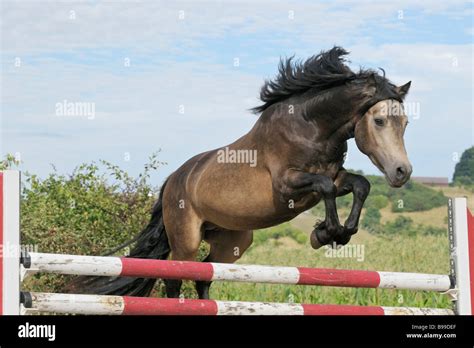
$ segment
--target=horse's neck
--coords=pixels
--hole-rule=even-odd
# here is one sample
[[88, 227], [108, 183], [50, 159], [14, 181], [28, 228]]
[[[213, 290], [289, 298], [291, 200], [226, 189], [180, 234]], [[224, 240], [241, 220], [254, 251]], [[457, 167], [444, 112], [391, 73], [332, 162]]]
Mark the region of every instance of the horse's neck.
[[347, 149], [346, 141], [353, 129], [350, 118], [343, 120], [335, 114], [331, 120], [328, 116], [327, 122], [323, 119], [309, 119], [303, 114], [304, 108], [295, 106], [293, 115], [288, 110], [291, 102], [273, 106], [262, 115], [249, 133], [237, 141], [239, 147], [247, 147], [252, 143], [260, 150], [263, 157], [278, 158], [283, 167], [287, 162], [293, 166], [304, 168], [314, 167], [316, 168], [335, 167], [342, 165], [344, 153]]

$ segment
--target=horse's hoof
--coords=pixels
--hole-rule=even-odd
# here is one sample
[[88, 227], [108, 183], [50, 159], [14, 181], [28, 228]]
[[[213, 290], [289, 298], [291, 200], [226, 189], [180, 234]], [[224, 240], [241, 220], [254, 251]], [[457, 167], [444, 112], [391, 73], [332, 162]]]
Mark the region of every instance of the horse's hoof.
[[324, 245], [320, 243], [316, 235], [315, 231], [313, 231], [310, 236], [310, 241], [312, 248], [317, 249], [321, 248]]

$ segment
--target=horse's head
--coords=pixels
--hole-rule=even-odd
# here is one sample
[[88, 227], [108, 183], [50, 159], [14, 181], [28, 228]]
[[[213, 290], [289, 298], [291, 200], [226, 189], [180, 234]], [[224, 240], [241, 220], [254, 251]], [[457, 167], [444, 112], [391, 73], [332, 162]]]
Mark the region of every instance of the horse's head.
[[[412, 172], [412, 167], [409, 161], [405, 147], [403, 138], [408, 119], [404, 111], [402, 102], [396, 99], [387, 99], [378, 102], [370, 108], [358, 122], [355, 127], [355, 140], [360, 151], [367, 155], [379, 170], [383, 172], [390, 186], [395, 187], [400, 187], [408, 181]], [[401, 99], [408, 93], [410, 82], [400, 87], [395, 87], [395, 91]]]

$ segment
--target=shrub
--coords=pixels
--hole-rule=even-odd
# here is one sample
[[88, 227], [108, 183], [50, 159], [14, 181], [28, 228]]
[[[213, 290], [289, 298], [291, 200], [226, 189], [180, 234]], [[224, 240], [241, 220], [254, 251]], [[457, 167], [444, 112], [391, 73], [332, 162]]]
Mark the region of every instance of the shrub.
[[[395, 193], [391, 196], [392, 206], [392, 212], [404, 212], [425, 211], [434, 208], [446, 205], [447, 203], [447, 199], [441, 191], [437, 191], [425, 186], [411, 182], [407, 183], [407, 187]], [[400, 201], [403, 204], [399, 204]]]
[[[447, 199], [442, 192], [421, 184], [409, 180], [402, 188], [391, 188], [386, 182], [385, 178], [381, 176], [366, 175], [366, 177], [371, 184], [371, 190], [366, 207], [370, 206], [372, 204], [372, 200], [377, 196], [387, 197], [391, 205], [391, 210], [394, 212], [403, 212], [424, 211], [441, 206], [446, 205]], [[375, 204], [383, 204], [382, 199]], [[377, 200], [381, 198], [376, 198]]]
[[151, 208], [156, 199], [159, 188], [149, 185], [148, 181], [151, 169], [157, 169], [160, 164], [155, 155], [150, 158], [150, 163], [145, 166], [144, 172], [135, 179], [116, 166], [104, 161], [99, 163], [83, 164], [76, 168], [71, 175], [67, 176], [54, 172], [43, 180], [35, 175], [26, 174], [26, 184], [22, 192], [21, 217], [23, 243], [37, 246], [41, 252], [99, 255], [130, 239], [144, 227], [148, 221]]
[[377, 195], [369, 195], [366, 201], [364, 206], [367, 208], [373, 208], [378, 210], [382, 209], [388, 205], [389, 201], [387, 197], [379, 194]]
[[[336, 198], [337, 203], [338, 204], [336, 204], [338, 208], [349, 208], [352, 206], [353, 198], [352, 194], [346, 194], [348, 195], [341, 196]], [[324, 206], [324, 202], [321, 202], [323, 206]]]
[[461, 156], [460, 161], [456, 164], [455, 169], [453, 176], [453, 181], [457, 184], [469, 186], [474, 184], [474, 147], [470, 147], [469, 149], [465, 150]]
[[[148, 223], [152, 206], [157, 197], [159, 188], [148, 184], [151, 171], [159, 168], [163, 163], [157, 160], [157, 154], [153, 154], [141, 173], [137, 178], [133, 178], [116, 166], [106, 161], [79, 165], [70, 175], [60, 175], [55, 171], [44, 179], [23, 172], [23, 185], [21, 207], [22, 244], [34, 247], [40, 252], [87, 255], [102, 255], [134, 237]], [[27, 280], [24, 285], [28, 290], [59, 291], [71, 277], [46, 274], [37, 274]], [[205, 253], [205, 245], [200, 250], [201, 258]], [[127, 248], [118, 252], [126, 255]]]
[[296, 241], [297, 243], [302, 244], [306, 243], [308, 240], [308, 236], [303, 232], [297, 229], [292, 227], [289, 223], [283, 223], [283, 224], [273, 227], [256, 231], [254, 232], [254, 236], [253, 245], [257, 246], [269, 241], [271, 239], [277, 240], [284, 237], [288, 237]]
[[427, 226], [419, 224], [414, 226], [412, 218], [401, 215], [394, 220], [386, 223], [382, 225], [371, 225], [367, 226], [367, 230], [371, 233], [376, 234], [381, 234], [389, 237], [393, 237], [395, 235], [403, 235], [407, 236], [424, 235], [442, 235], [446, 233], [446, 229], [431, 226]]
[[412, 228], [413, 221], [411, 218], [403, 216], [397, 216], [397, 218], [393, 221], [387, 222], [384, 226], [383, 230], [385, 234], [391, 234], [404, 233], [409, 234], [411, 235], [413, 231]]
[[381, 214], [380, 213], [378, 209], [372, 207], [368, 207], [370, 208], [367, 208], [363, 217], [361, 221], [361, 227], [362, 227], [368, 230], [375, 228], [380, 225]]

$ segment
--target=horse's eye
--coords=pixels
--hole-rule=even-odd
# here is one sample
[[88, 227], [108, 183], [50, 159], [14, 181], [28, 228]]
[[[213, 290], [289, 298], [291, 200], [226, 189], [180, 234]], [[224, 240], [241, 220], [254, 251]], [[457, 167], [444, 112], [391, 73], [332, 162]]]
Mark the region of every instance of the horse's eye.
[[374, 120], [376, 125], [379, 126], [383, 126], [385, 122], [384, 123], [384, 119], [379, 118], [375, 118]]

